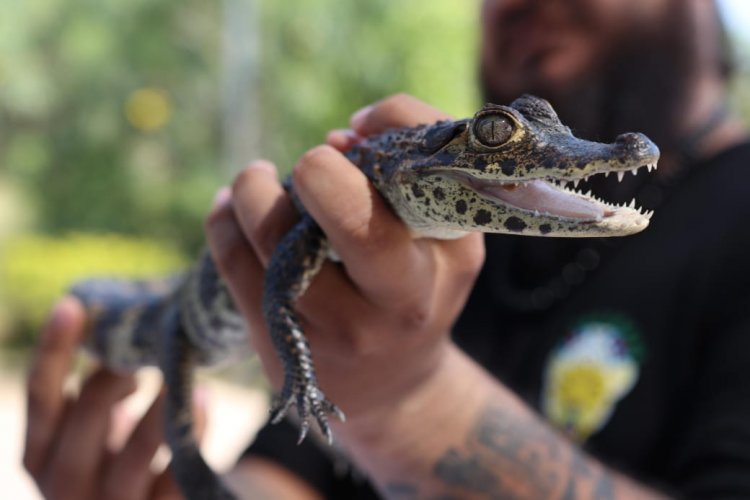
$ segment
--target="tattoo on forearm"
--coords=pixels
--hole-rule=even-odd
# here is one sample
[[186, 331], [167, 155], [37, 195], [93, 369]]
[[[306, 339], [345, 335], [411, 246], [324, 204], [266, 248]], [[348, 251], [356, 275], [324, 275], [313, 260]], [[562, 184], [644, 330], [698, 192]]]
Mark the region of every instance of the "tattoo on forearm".
[[581, 452], [573, 447], [568, 448], [555, 433], [537, 420], [509, 413], [506, 409], [491, 405], [484, 410], [462, 448], [451, 447], [433, 466], [433, 474], [442, 481], [457, 495], [462, 492], [467, 496], [496, 499], [535, 498], [552, 498], [561, 495], [564, 499], [574, 500], [585, 490], [591, 491], [594, 498], [606, 500], [614, 498], [613, 484], [608, 472], [595, 466], [591, 467]]
[[481, 493], [490, 493], [497, 490], [498, 484], [497, 478], [493, 472], [482, 464], [482, 458], [476, 454], [467, 454], [463, 456], [457, 449], [449, 449], [447, 453], [437, 462], [434, 468], [434, 473], [446, 482], [455, 486], [460, 486]]

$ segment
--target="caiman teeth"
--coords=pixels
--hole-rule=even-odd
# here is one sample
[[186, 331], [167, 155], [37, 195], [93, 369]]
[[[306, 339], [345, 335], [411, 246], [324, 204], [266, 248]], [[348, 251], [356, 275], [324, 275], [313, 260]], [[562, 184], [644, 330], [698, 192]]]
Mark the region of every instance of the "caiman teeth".
[[650, 172], [657, 165], [650, 164], [630, 169], [603, 171], [572, 179], [549, 177], [545, 178], [517, 179], [512, 182], [477, 178], [470, 175], [457, 172], [446, 172], [441, 174], [460, 180], [474, 191], [481, 195], [530, 213], [540, 213], [546, 216], [579, 221], [600, 222], [611, 217], [615, 220], [638, 216], [649, 220], [654, 213], [637, 207], [634, 198], [630, 202], [618, 205], [596, 198], [590, 189], [585, 193], [578, 190], [581, 181], [587, 181], [592, 175], [616, 173], [620, 182], [624, 177], [626, 172], [630, 171], [636, 176], [638, 169], [646, 166]]
[[567, 179], [566, 182], [572, 182], [575, 188], [582, 179], [585, 183], [593, 176], [598, 175], [602, 175], [606, 178], [611, 174], [615, 174], [619, 182], [623, 181], [627, 172], [629, 172], [634, 176], [638, 175], [638, 171], [642, 168], [646, 168], [649, 173], [657, 169], [656, 163], [648, 163], [640, 166], [625, 170], [618, 170], [620, 171], [610, 170], [591, 174], [575, 179]]
[[[560, 188], [568, 193], [585, 197], [602, 205], [605, 209], [604, 217], [609, 217], [615, 214], [615, 211], [625, 209], [632, 210], [636, 212], [640, 215], [650, 220], [654, 213], [654, 210], [646, 210], [642, 207], [637, 207], [635, 198], [631, 199], [630, 202], [625, 202], [618, 204], [611, 203], [597, 197], [593, 193], [590, 189], [584, 192], [561, 185]], [[570, 181], [575, 185], [578, 184], [574, 181]]]

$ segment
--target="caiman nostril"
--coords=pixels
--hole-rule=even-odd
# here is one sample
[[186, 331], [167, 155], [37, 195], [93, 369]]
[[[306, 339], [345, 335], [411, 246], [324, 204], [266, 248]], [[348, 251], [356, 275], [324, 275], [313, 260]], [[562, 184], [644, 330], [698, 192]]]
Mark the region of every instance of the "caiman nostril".
[[626, 152], [633, 152], [645, 155], [658, 155], [658, 148], [653, 142], [644, 135], [640, 133], [626, 133], [617, 137], [615, 141], [616, 146]]

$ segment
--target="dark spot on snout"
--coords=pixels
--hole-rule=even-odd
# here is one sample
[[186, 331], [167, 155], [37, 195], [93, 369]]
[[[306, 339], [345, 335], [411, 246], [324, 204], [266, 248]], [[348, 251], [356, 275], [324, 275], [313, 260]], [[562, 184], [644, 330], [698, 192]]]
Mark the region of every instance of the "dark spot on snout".
[[467, 204], [465, 200], [461, 199], [457, 201], [456, 200], [455, 208], [457, 213], [461, 214], [465, 214], [467, 210]]
[[444, 190], [440, 187], [435, 187], [433, 190], [433, 194], [436, 200], [437, 200], [441, 201], [445, 199], [445, 194]]
[[425, 193], [423, 189], [419, 186], [415, 184], [412, 184], [411, 188], [413, 193], [416, 198], [421, 198], [425, 196]]
[[525, 222], [521, 219], [515, 216], [511, 216], [504, 222], [504, 226], [511, 231], [520, 231], [524, 230], [527, 226]]
[[492, 221], [492, 216], [490, 212], [483, 209], [479, 209], [476, 213], [474, 217], [474, 222], [479, 225], [485, 225]]
[[544, 224], [539, 227], [540, 233], [544, 235], [549, 234], [552, 230], [552, 229], [551, 225], [547, 224]]
[[506, 159], [501, 163], [500, 168], [503, 174], [507, 176], [512, 176], [515, 171], [517, 165], [515, 160], [511, 159]]

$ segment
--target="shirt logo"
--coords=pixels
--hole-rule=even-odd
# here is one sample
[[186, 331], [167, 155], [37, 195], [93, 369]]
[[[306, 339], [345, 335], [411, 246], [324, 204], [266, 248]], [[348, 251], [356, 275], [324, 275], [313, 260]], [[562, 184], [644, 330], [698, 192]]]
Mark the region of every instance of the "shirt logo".
[[606, 425], [619, 401], [630, 392], [638, 380], [643, 353], [643, 345], [638, 334], [631, 323], [618, 314], [587, 318], [580, 322], [551, 354], [546, 366], [542, 394], [542, 410], [547, 419], [578, 442], [582, 443]]

